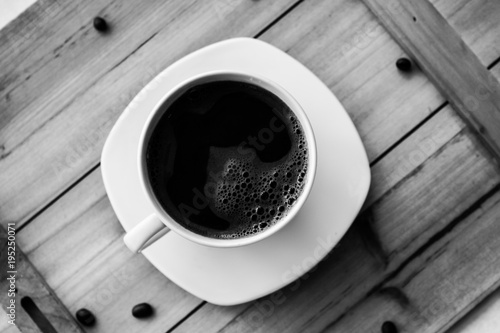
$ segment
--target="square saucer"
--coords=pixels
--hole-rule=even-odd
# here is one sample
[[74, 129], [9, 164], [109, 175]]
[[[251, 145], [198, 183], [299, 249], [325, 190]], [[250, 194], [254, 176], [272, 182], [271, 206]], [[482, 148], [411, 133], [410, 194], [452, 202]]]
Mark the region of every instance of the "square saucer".
[[250, 38], [234, 38], [208, 46], [190, 54], [171, 65], [145, 86], [131, 102], [120, 117], [111, 131], [102, 152], [101, 167], [105, 187], [112, 206], [124, 230], [129, 230], [153, 212], [153, 207], [147, 200], [140, 185], [137, 157], [139, 138], [147, 118], [161, 98], [179, 83], [201, 73], [221, 70], [238, 71], [265, 77], [279, 84], [291, 94], [302, 107], [309, 119], [314, 132], [317, 145], [317, 169], [314, 184], [307, 200], [296, 217], [281, 230], [262, 241], [246, 246], [234, 248], [215, 248], [199, 245], [187, 240], [173, 232], [168, 233], [142, 252], [147, 259], [170, 280], [195, 296], [217, 305], [233, 305], [251, 301], [278, 290], [301, 276], [323, 259], [345, 233], [359, 212], [368, 192], [370, 181], [370, 171], [367, 156], [358, 133], [344, 108], [328, 88], [309, 70], [286, 53], [264, 42]]

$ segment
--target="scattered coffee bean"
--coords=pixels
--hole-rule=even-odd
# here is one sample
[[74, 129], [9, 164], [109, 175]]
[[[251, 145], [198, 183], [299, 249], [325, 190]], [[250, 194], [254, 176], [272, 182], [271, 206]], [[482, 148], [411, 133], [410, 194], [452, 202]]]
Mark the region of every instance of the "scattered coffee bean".
[[132, 310], [132, 315], [137, 318], [145, 318], [150, 317], [153, 313], [153, 308], [147, 303], [142, 303], [135, 305]]
[[383, 323], [381, 330], [382, 333], [398, 333], [398, 330], [394, 323], [390, 321], [387, 321]]
[[92, 312], [91, 313], [88, 309], [82, 308], [76, 312], [76, 317], [77, 319], [82, 325], [87, 326], [91, 326], [95, 324], [96, 319]]
[[404, 72], [408, 72], [411, 71], [412, 67], [412, 63], [410, 59], [406, 58], [399, 58], [396, 63], [396, 67], [400, 70]]
[[106, 21], [103, 18], [99, 17], [95, 17], [93, 21], [94, 28], [97, 30], [101, 32], [104, 32], [108, 30], [108, 26]]

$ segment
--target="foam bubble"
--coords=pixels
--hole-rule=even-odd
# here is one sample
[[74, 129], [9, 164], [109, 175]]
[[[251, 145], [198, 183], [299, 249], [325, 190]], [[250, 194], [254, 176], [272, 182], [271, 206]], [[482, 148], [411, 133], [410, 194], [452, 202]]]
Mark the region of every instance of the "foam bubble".
[[[291, 124], [289, 134], [291, 138], [292, 144], [289, 154], [280, 160], [272, 163], [263, 162], [251, 154], [240, 154], [237, 147], [210, 147], [209, 160], [207, 170], [207, 182], [215, 182], [216, 194], [209, 199], [209, 206], [215, 214], [231, 223], [231, 233], [223, 232], [223, 238], [239, 238], [253, 235], [271, 227], [288, 214], [302, 192], [307, 171], [307, 162], [308, 154], [306, 142], [302, 129], [295, 116], [290, 116]], [[220, 234], [213, 232], [207, 236], [215, 238], [222, 238]]]

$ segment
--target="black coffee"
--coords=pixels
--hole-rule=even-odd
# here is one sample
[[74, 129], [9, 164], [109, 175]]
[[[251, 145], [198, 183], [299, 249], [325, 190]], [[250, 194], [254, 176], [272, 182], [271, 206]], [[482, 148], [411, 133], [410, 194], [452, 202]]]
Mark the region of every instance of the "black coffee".
[[307, 169], [307, 146], [301, 125], [289, 107], [276, 95], [253, 84], [233, 81], [218, 81], [198, 85], [189, 89], [174, 101], [161, 117], [154, 129], [147, 148], [146, 161], [149, 179], [154, 193], [165, 211], [184, 227], [196, 233], [213, 238], [238, 238], [252, 235], [270, 227], [286, 215], [303, 190]]

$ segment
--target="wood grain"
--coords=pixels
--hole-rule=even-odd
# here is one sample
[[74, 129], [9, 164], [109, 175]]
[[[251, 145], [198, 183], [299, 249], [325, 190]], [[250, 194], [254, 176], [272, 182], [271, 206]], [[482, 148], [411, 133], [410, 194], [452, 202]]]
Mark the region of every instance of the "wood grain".
[[500, 82], [482, 65], [477, 57], [445, 19], [428, 0], [412, 0], [402, 3], [398, 1], [364, 0], [367, 5], [377, 16], [392, 35], [400, 44], [415, 60], [453, 106], [456, 110], [477, 133], [487, 147], [492, 150], [495, 157], [500, 161], [500, 95]]
[[[8, 320], [4, 320], [0, 321], [0, 331], [3, 333], [22, 333], [17, 327], [17, 326], [10, 325], [7, 321]], [[6, 314], [7, 315], [3, 309], [4, 308], [0, 309], [0, 316], [3, 316], [1, 317], [6, 318]]]
[[[36, 333], [42, 331], [26, 309], [20, 304], [26, 296], [32, 299], [32, 300], [55, 330], [59, 332], [78, 333], [83, 332], [72, 316], [50, 288], [42, 277], [26, 257], [19, 247], [10, 243], [15, 243], [15, 230], [16, 226], [12, 225], [9, 229], [5, 230], [0, 226], [0, 261], [2, 264], [2, 271], [0, 271], [0, 286], [2, 291], [0, 294], [0, 302], [4, 311], [9, 307], [13, 306], [15, 318], [11, 318], [15, 324], [17, 329], [24, 333]], [[14, 267], [7, 266], [9, 256], [15, 256]], [[14, 328], [8, 328], [8, 331], [15, 332]], [[14, 292], [13, 298], [8, 294]], [[12, 236], [13, 240], [7, 239]]]
[[500, 192], [497, 192], [485, 201], [470, 215], [443, 236], [441, 240], [432, 245], [406, 265], [403, 269], [382, 284], [357, 306], [348, 313], [350, 314], [329, 326], [322, 332], [365, 332], [374, 330], [387, 320], [393, 321], [403, 332], [443, 333], [465, 312], [476, 305], [479, 301], [500, 285], [500, 259], [497, 254], [500, 249], [500, 240], [498, 236], [500, 229], [498, 218], [500, 214]]
[[469, 47], [473, 50], [485, 67], [489, 66], [498, 60], [500, 56], [500, 35], [498, 32], [500, 29], [500, 20], [498, 19], [500, 11], [500, 2], [493, 0], [431, 0], [436, 9], [441, 13]]
[[372, 180], [378, 185], [371, 188], [364, 207], [369, 206], [394, 188], [399, 182], [412, 174], [416, 169], [420, 167], [447, 142], [457, 135], [466, 125], [454, 113], [449, 104], [434, 116], [435, 120], [430, 121], [423, 126], [416, 132], [415, 136], [411, 136], [395, 147], [393, 153], [386, 156], [371, 168]]
[[493, 332], [500, 324], [500, 319], [498, 316], [500, 309], [500, 288], [494, 291], [476, 306], [465, 316], [450, 328], [446, 333], [464, 333], [487, 332]]

